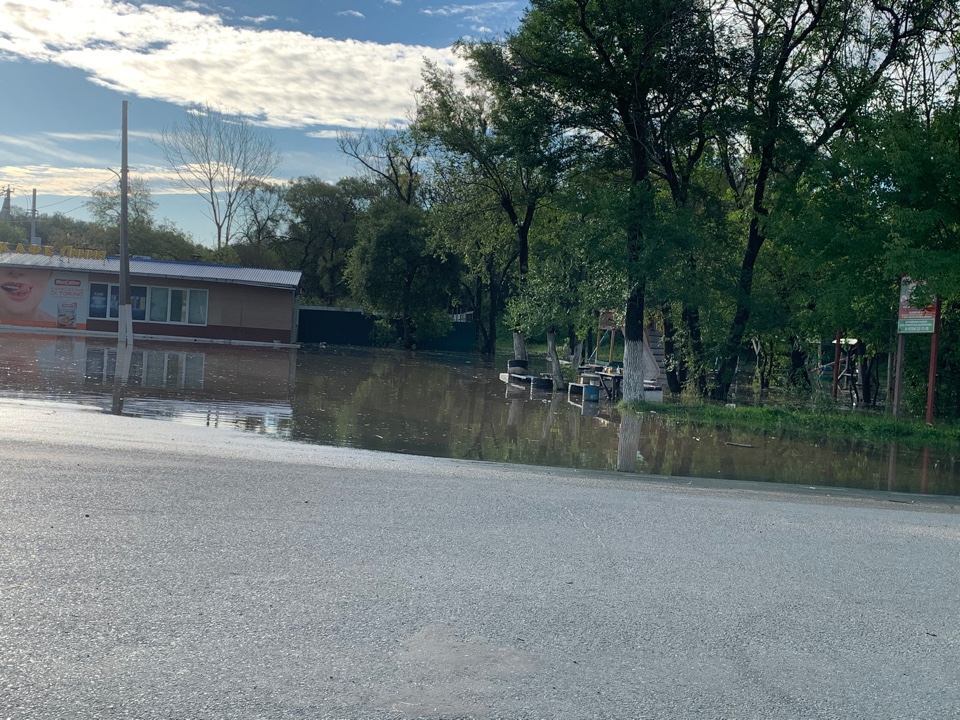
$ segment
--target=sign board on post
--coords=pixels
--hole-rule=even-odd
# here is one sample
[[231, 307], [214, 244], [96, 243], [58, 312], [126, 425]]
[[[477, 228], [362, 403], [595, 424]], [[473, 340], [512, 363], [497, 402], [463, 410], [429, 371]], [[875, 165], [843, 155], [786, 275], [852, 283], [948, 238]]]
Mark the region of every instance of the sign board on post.
[[898, 314], [898, 333], [907, 334], [932, 334], [935, 328], [936, 308], [935, 304], [922, 308], [915, 308], [910, 305], [910, 300], [916, 284], [908, 277], [904, 276], [901, 281], [899, 309]]

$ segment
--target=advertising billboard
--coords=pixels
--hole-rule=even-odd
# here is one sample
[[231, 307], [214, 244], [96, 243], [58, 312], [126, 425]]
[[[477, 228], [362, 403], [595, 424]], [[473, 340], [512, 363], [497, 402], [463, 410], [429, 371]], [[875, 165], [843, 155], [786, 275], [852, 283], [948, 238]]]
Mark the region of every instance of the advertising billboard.
[[88, 276], [84, 273], [65, 273], [42, 267], [25, 267], [5, 266], [0, 268], [0, 325], [84, 330], [86, 328], [88, 299]]

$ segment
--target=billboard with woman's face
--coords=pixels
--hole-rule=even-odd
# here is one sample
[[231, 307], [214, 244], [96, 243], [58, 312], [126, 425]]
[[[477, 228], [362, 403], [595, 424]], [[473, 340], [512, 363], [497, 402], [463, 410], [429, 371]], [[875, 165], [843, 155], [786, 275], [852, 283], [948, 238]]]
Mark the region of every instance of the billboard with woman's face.
[[8, 325], [70, 329], [86, 329], [88, 280], [86, 274], [64, 273], [45, 268], [29, 267], [1, 266], [0, 271], [0, 325]]

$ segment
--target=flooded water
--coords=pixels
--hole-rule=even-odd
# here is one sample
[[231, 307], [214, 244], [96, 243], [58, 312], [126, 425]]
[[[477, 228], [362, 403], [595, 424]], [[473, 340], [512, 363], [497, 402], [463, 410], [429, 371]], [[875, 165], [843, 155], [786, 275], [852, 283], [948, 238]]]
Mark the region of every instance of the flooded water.
[[107, 412], [247, 431], [289, 440], [442, 457], [664, 475], [760, 481], [960, 496], [960, 459], [947, 453], [845, 442], [814, 444], [679, 424], [655, 413], [622, 417], [606, 400], [596, 403], [505, 384], [499, 379], [500, 367], [475, 358], [342, 348], [302, 350], [140, 343], [118, 357], [116, 342], [90, 338], [0, 333], [0, 397], [64, 401], [97, 406]]

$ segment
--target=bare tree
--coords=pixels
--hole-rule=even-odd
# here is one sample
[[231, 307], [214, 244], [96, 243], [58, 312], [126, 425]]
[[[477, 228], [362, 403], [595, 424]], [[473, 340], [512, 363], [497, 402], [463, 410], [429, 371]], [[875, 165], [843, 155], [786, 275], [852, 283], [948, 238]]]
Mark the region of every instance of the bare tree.
[[373, 182], [384, 188], [387, 194], [406, 205], [417, 205], [422, 193], [426, 161], [424, 143], [417, 135], [404, 128], [392, 128], [382, 127], [376, 130], [362, 130], [358, 133], [338, 132], [337, 140], [340, 151], [354, 160], [361, 173]]
[[216, 225], [218, 250], [229, 244], [233, 236], [233, 223], [245, 195], [257, 187], [258, 182], [266, 180], [279, 165], [282, 157], [269, 135], [255, 128], [244, 116], [230, 115], [208, 105], [189, 108], [185, 120], [162, 130], [157, 144], [167, 162], [177, 174], [183, 184], [205, 199], [209, 206], [209, 216]]

